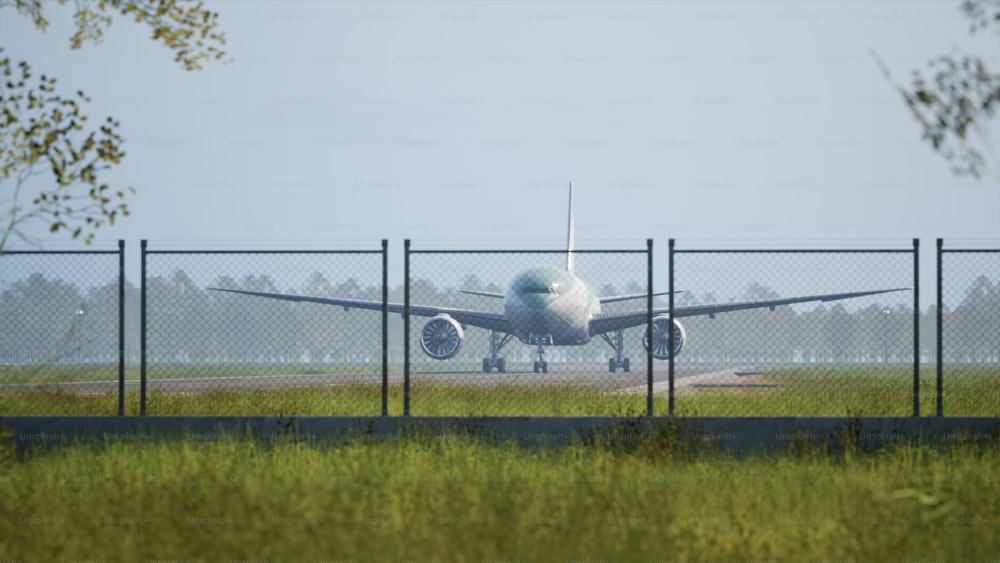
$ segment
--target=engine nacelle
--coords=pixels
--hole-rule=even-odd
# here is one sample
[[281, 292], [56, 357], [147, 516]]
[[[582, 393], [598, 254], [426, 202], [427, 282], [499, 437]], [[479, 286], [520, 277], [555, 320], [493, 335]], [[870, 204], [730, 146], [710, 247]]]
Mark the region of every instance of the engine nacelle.
[[[682, 324], [677, 321], [672, 321], [668, 315], [661, 315], [653, 318], [653, 340], [652, 347], [654, 359], [667, 360], [680, 354], [686, 339], [686, 332]], [[649, 335], [649, 328], [644, 329], [643, 342], [644, 347], [648, 350], [650, 348]], [[674, 334], [674, 348], [672, 355], [669, 345], [669, 331], [671, 326]]]
[[447, 314], [439, 314], [426, 322], [422, 327], [419, 340], [422, 349], [429, 356], [438, 360], [446, 360], [452, 358], [460, 351], [464, 337], [464, 332], [461, 325]]

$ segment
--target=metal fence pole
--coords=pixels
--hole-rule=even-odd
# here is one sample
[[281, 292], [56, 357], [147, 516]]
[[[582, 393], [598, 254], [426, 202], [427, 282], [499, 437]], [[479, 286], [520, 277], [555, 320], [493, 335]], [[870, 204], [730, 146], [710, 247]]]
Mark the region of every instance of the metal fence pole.
[[118, 341], [119, 385], [118, 394], [119, 398], [118, 415], [124, 417], [125, 393], [125, 252], [125, 241], [120, 238], [118, 242], [119, 254], [119, 271], [118, 296], [119, 322]]
[[147, 414], [146, 410], [147, 358], [147, 274], [146, 267], [147, 247], [148, 241], [144, 238], [141, 242], [141, 284], [140, 307], [140, 413], [141, 417]]
[[388, 416], [388, 275], [387, 271], [388, 265], [388, 258], [387, 251], [388, 243], [387, 239], [382, 239], [382, 335], [382, 416]]
[[913, 416], [916, 417], [920, 416], [920, 407], [919, 403], [920, 395], [920, 359], [919, 336], [920, 303], [919, 296], [919, 238], [913, 238], [913, 284], [914, 288], [913, 295], [913, 407]]
[[943, 321], [943, 290], [942, 286], [943, 276], [943, 266], [942, 262], [943, 254], [942, 250], [943, 246], [943, 239], [938, 237], [936, 246], [937, 262], [937, 299], [936, 322], [936, 393], [937, 397], [936, 416], [943, 416], [943, 339], [942, 335]]
[[404, 403], [403, 416], [410, 416], [410, 305], [410, 239], [404, 239], [404, 306], [403, 310], [404, 354], [404, 367], [403, 371], [404, 381]]
[[653, 386], [654, 382], [653, 371], [654, 364], [653, 347], [653, 317], [652, 313], [653, 307], [653, 239], [647, 239], [647, 329], [649, 336], [646, 353], [647, 369], [647, 416], [652, 417], [654, 413], [653, 400]]
[[[668, 346], [670, 351], [668, 369], [668, 412], [669, 416], [673, 417], [675, 413], [675, 360], [674, 356], [675, 344], [675, 336], [673, 328], [675, 303], [674, 302], [675, 281], [674, 268], [674, 259], [675, 239], [671, 238], [669, 241], [668, 253], [669, 285], [668, 289], [669, 293], [669, 314], [670, 324], [668, 327]], [[652, 331], [650, 334], [650, 343], [652, 343]]]

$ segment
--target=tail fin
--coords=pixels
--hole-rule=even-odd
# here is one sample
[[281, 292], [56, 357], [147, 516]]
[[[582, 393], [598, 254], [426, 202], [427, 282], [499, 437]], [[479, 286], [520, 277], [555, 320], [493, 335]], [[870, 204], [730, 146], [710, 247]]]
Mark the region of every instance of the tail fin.
[[573, 273], [574, 269], [574, 257], [573, 255], [575, 243], [573, 206], [573, 190], [572, 181], [569, 182], [569, 203], [568, 222], [567, 245], [566, 268], [568, 272]]

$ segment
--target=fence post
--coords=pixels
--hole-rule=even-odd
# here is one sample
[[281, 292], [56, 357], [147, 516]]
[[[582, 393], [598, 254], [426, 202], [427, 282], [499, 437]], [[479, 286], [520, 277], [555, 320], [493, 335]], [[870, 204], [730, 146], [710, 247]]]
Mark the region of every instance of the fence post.
[[916, 417], [920, 416], [920, 407], [919, 403], [920, 395], [920, 373], [919, 323], [920, 313], [919, 288], [919, 238], [913, 238], [913, 284], [914, 288], [913, 293], [913, 416]]
[[404, 355], [404, 367], [403, 371], [404, 381], [404, 403], [403, 416], [410, 416], [410, 305], [410, 239], [404, 239], [404, 305], [403, 309]]
[[[669, 239], [668, 254], [669, 282], [669, 314], [670, 324], [668, 327], [668, 347], [670, 351], [668, 363], [668, 413], [671, 418], [675, 413], [675, 360], [674, 356], [675, 344], [675, 336], [673, 328], [675, 303], [674, 302], [675, 281], [674, 268], [674, 259], [675, 239]], [[652, 344], [652, 331], [650, 334], [650, 344]]]
[[942, 262], [943, 254], [943, 239], [938, 237], [936, 250], [937, 258], [937, 293], [936, 330], [936, 393], [937, 397], [936, 416], [943, 416], [943, 335], [942, 331], [943, 327], [943, 290], [942, 286], [943, 276], [943, 266]]
[[382, 416], [388, 416], [388, 304], [388, 273], [387, 275], [388, 262], [387, 249], [388, 243], [387, 239], [381, 239], [382, 251]]
[[146, 411], [147, 353], [147, 273], [146, 268], [147, 246], [148, 241], [142, 238], [141, 243], [141, 281], [140, 306], [140, 416], [146, 416]]
[[653, 239], [647, 239], [647, 329], [649, 336], [646, 353], [647, 369], [647, 416], [652, 417], [654, 413], [653, 402], [653, 389], [654, 381], [653, 370], [654, 366], [653, 347], [653, 341], [652, 337], [653, 333], [653, 317], [652, 313], [653, 307]]
[[119, 367], [119, 386], [118, 393], [119, 397], [118, 416], [124, 416], [125, 394], [125, 295], [125, 241], [120, 238], [118, 242], [119, 254], [119, 281], [118, 304], [119, 310], [118, 359]]

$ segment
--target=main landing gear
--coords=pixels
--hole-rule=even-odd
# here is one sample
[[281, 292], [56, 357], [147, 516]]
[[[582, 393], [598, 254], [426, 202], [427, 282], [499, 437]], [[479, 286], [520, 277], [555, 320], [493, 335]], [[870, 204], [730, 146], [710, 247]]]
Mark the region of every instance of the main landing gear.
[[512, 334], [506, 334], [502, 335], [494, 330], [490, 330], [490, 356], [483, 359], [483, 373], [490, 373], [495, 367], [498, 373], [505, 373], [506, 369], [505, 358], [499, 356], [500, 351], [512, 338]]
[[609, 372], [615, 373], [619, 367], [625, 372], [630, 372], [630, 363], [629, 358], [623, 357], [624, 343], [624, 330], [616, 330], [614, 341], [606, 334], [601, 334], [601, 336], [612, 349], [615, 353], [615, 356], [609, 359]]
[[[504, 334], [494, 330], [490, 330], [490, 355], [483, 359], [482, 367], [484, 373], [489, 373], [495, 368], [498, 373], [506, 373], [506, 368], [505, 359], [498, 354], [506, 344], [512, 339], [513, 335], [508, 333]], [[529, 335], [528, 342], [532, 343], [537, 345], [536, 353], [538, 354], [538, 360], [535, 361], [533, 367], [535, 373], [548, 373], [548, 365], [544, 358], [544, 345], [552, 343], [551, 335]]]
[[627, 357], [621, 360], [617, 360], [616, 358], [609, 358], [609, 372], [614, 373], [616, 372], [618, 367], [620, 366], [624, 372], [630, 372], [630, 361]]

